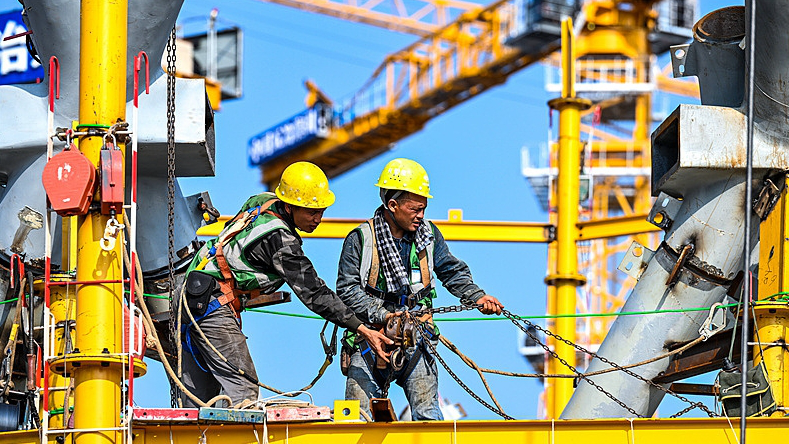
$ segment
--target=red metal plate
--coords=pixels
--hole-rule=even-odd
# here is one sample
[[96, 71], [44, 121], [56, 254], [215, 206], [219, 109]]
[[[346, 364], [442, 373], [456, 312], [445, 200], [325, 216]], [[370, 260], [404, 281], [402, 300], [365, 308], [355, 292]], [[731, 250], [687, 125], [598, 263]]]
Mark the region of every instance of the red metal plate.
[[134, 408], [133, 420], [138, 421], [157, 421], [170, 422], [175, 421], [179, 422], [188, 421], [198, 421], [199, 409], [187, 409], [165, 408]]

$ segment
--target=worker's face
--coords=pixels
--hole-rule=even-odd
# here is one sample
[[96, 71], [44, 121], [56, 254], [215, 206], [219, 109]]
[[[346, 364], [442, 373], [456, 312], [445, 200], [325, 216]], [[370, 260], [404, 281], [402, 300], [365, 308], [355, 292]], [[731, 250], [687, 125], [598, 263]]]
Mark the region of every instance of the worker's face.
[[427, 206], [427, 198], [425, 197], [416, 195], [412, 193], [408, 193], [406, 197], [399, 202], [393, 199], [389, 199], [388, 207], [392, 213], [395, 220], [401, 229], [411, 232], [416, 231], [424, 217], [425, 210]]
[[325, 211], [325, 208], [318, 209], [298, 207], [289, 205], [293, 219], [295, 224], [300, 230], [311, 234], [318, 226], [321, 223], [322, 217]]

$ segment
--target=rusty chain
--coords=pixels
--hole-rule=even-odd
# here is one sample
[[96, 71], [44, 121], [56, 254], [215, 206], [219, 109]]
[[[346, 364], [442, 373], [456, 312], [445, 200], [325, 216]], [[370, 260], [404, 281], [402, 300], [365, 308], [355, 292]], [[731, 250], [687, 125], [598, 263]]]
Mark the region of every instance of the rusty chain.
[[[175, 348], [176, 328], [176, 322], [174, 290], [175, 283], [174, 262], [175, 258], [174, 247], [174, 217], [175, 181], [175, 94], [176, 80], [175, 76], [176, 68], [176, 28], [173, 27], [166, 47], [167, 59], [167, 81], [166, 85], [167, 105], [167, 181], [168, 215], [167, 219], [168, 225], [168, 279], [169, 317], [169, 338], [171, 343]], [[179, 391], [176, 385], [170, 381], [171, 407], [178, 407]]]
[[[435, 347], [429, 339], [430, 335], [426, 332], [424, 324], [417, 319], [412, 313], [405, 311], [410, 320], [417, 328], [417, 330], [422, 337], [420, 341], [429, 348], [431, 353], [441, 364], [448, 373], [471, 397], [491, 411], [508, 420], [514, 420], [514, 418], [488, 403], [475, 393], [463, 382], [438, 353]], [[462, 310], [451, 310], [455, 312], [464, 311]]]
[[[621, 371], [689, 404], [687, 408], [669, 417], [673, 418], [678, 417], [695, 408], [699, 408], [712, 418], [718, 416], [701, 402], [694, 402], [683, 396], [635, 373], [594, 352], [587, 349], [519, 316], [515, 315], [507, 310], [502, 310], [502, 314], [539, 345], [551, 356], [573, 372], [577, 378], [584, 380], [607, 397], [615, 402], [623, 408], [638, 417], [644, 417], [597, 384], [562, 358], [535, 335], [526, 328], [530, 326], [546, 335], [571, 346], [577, 350], [601, 361], [609, 365], [617, 371]], [[456, 313], [481, 308], [479, 304], [465, 303], [461, 305], [432, 308], [428, 308], [411, 312], [411, 316], [420, 316], [426, 314], [437, 314]], [[460, 384], [471, 396], [480, 401], [479, 397], [472, 393], [465, 385]], [[448, 367], [432, 348], [434, 353], [445, 368], [449, 371]], [[495, 412], [487, 403], [481, 402], [485, 406]], [[460, 382], [454, 374], [450, 373], [456, 381]]]

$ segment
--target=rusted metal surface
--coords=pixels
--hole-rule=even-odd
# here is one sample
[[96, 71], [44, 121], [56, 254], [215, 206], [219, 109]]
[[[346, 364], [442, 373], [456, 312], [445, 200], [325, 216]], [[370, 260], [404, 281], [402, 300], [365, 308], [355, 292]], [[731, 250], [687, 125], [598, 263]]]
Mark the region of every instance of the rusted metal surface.
[[[677, 381], [721, 369], [723, 365], [723, 360], [727, 357], [731, 343], [731, 329], [715, 336], [701, 343], [680, 354], [672, 356], [667, 369], [652, 380], [657, 383], [665, 383]], [[734, 348], [733, 362], [739, 362], [740, 356], [740, 345], [741, 329], [738, 328], [734, 334], [736, 338]], [[673, 344], [670, 349], [678, 348], [684, 344]]]
[[676, 393], [692, 395], [711, 396], [718, 396], [718, 391], [716, 386], [707, 384], [679, 383], [674, 383], [670, 385], [670, 389]]
[[392, 422], [397, 421], [397, 417], [392, 406], [391, 400], [387, 398], [373, 398], [370, 402], [370, 406], [373, 420], [376, 422]]
[[191, 422], [197, 422], [199, 409], [195, 408], [135, 408], [133, 414], [133, 420], [136, 422], [143, 422], [147, 423], [154, 422], [176, 423]]

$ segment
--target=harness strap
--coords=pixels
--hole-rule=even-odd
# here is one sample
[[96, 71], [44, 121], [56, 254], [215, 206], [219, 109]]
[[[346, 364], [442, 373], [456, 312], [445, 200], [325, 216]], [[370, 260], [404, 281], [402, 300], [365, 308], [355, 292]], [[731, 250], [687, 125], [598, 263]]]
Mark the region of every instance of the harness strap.
[[217, 299], [221, 305], [229, 304], [236, 318], [240, 320], [241, 302], [237, 296], [244, 294], [249, 294], [251, 298], [258, 297], [261, 293], [259, 289], [247, 291], [242, 291], [237, 288], [235, 279], [225, 256], [223, 249], [224, 244], [228, 241], [232, 239], [252, 222], [261, 214], [269, 209], [279, 199], [273, 198], [261, 205], [250, 211], [240, 212], [231, 220], [227, 230], [218, 238], [214, 247], [216, 248], [215, 258], [222, 277], [218, 282], [222, 295]]
[[419, 261], [419, 265], [422, 283], [424, 288], [428, 288], [431, 283], [431, 279], [428, 265], [427, 256], [427, 247], [422, 250], [416, 253]]
[[377, 244], [373, 219], [372, 218], [367, 221], [368, 225], [369, 223], [371, 233], [372, 241], [372, 260], [370, 272], [368, 278], [368, 286], [375, 288], [377, 283], [379, 272], [380, 265], [378, 253]]
[[362, 339], [358, 344], [359, 350], [364, 361], [378, 386], [383, 389], [387, 379], [381, 370], [377, 368], [376, 361], [377, 363], [377, 357], [366, 339]]
[[[182, 341], [191, 355], [192, 355], [195, 362], [200, 369], [207, 373], [209, 372], [200, 362], [199, 357], [201, 356], [199, 350], [196, 349], [192, 341], [190, 332], [191, 330], [192, 322], [190, 319], [189, 322], [181, 325]], [[203, 319], [223, 305], [218, 299], [214, 299], [209, 304], [203, 314], [193, 319], [197, 322]]]

